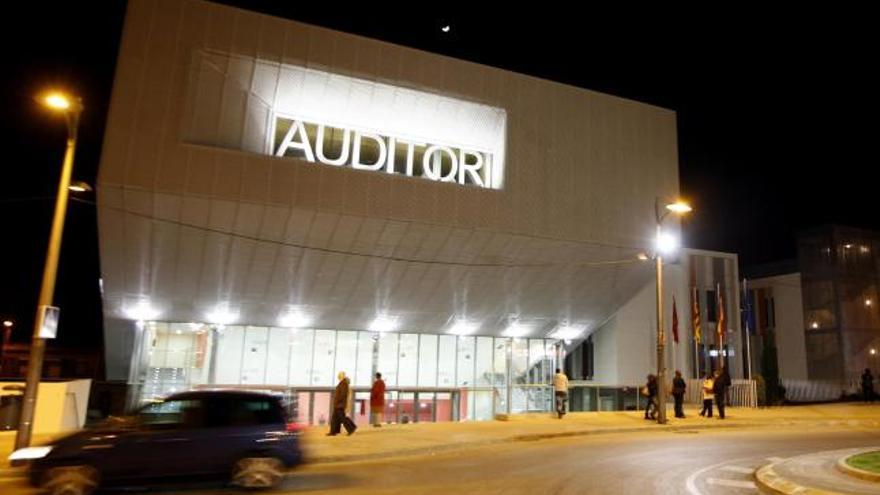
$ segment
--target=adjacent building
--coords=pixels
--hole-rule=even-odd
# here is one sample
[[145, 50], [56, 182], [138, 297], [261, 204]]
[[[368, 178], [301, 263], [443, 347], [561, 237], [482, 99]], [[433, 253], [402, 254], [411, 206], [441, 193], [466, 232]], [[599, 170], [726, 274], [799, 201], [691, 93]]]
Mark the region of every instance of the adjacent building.
[[[861, 373], [869, 367], [876, 376], [880, 371], [880, 309], [878, 305], [878, 281], [880, 277], [880, 233], [843, 226], [830, 225], [805, 231], [798, 235], [798, 258], [792, 262], [757, 268], [754, 279], [749, 281], [757, 317], [757, 332], [759, 336], [770, 330], [778, 353], [779, 374], [788, 388], [806, 389], [804, 397], [838, 398], [841, 394], [852, 393], [857, 389]], [[754, 366], [760, 366], [760, 351], [764, 343], [759, 337], [752, 337], [758, 343]]]

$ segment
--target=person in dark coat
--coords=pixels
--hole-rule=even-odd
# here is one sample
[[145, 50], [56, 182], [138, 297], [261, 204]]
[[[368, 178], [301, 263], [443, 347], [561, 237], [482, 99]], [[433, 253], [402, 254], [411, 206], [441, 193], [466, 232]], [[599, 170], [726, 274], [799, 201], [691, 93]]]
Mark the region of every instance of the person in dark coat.
[[648, 402], [645, 411], [645, 419], [654, 420], [659, 409], [657, 402], [658, 385], [656, 376], [650, 373], [647, 378], [647, 382], [645, 387], [647, 391]]
[[675, 418], [685, 418], [685, 415], [683, 411], [683, 402], [686, 391], [686, 383], [680, 371], [676, 369], [675, 376], [672, 383], [672, 394], [674, 399], [675, 409]]
[[861, 376], [861, 384], [863, 396], [865, 402], [873, 402], [874, 398], [874, 394], [873, 377], [871, 372], [869, 368], [866, 368]]
[[385, 398], [386, 386], [381, 374], [377, 372], [375, 376], [376, 378], [372, 385], [370, 397], [370, 408], [373, 415], [373, 427], [381, 427], [384, 418]]
[[349, 385], [349, 380], [343, 371], [338, 374], [339, 381], [333, 396], [333, 415], [331, 418], [331, 427], [328, 436], [334, 436], [340, 433], [342, 425], [350, 436], [358, 428], [347, 415], [348, 408], [351, 400], [350, 397], [351, 391]]
[[716, 375], [713, 386], [713, 391], [715, 404], [718, 411], [718, 419], [725, 419], [725, 412], [726, 398], [728, 389], [731, 385], [731, 380], [725, 367], [720, 372], [716, 372]]

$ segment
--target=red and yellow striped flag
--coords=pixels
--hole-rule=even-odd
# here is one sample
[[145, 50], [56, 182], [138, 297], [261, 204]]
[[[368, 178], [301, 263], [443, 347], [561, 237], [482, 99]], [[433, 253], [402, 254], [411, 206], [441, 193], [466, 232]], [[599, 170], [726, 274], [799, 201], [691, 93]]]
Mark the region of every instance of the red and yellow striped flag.
[[694, 341], [698, 344], [700, 344], [702, 339], [701, 326], [700, 311], [698, 297], [698, 292], [695, 286], [692, 291], [692, 322]]

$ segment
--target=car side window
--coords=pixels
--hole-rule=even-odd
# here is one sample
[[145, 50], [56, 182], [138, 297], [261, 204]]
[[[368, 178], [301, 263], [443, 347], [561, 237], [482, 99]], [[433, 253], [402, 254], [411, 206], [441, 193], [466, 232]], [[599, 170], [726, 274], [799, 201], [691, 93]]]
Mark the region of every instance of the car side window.
[[204, 425], [205, 408], [201, 400], [170, 400], [151, 404], [141, 409], [137, 415], [139, 423], [146, 428], [157, 429], [192, 428]]
[[268, 424], [279, 424], [284, 423], [283, 414], [280, 407], [277, 403], [268, 400], [252, 399], [250, 400], [221, 400], [211, 401], [207, 415], [209, 426], [248, 426]]

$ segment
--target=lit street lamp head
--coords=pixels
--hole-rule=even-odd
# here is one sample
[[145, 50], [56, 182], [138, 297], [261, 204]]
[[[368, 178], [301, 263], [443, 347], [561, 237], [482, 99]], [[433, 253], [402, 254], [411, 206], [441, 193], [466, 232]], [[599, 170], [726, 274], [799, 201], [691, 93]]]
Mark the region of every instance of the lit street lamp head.
[[675, 236], [671, 234], [662, 232], [658, 234], [656, 241], [656, 247], [659, 252], [663, 254], [668, 254], [674, 252], [679, 246], [679, 239]]
[[63, 92], [57, 91], [50, 91], [37, 98], [40, 103], [54, 111], [66, 113], [79, 113], [82, 109], [82, 104], [79, 97], [71, 96]]
[[[660, 197], [656, 197], [654, 205], [655, 209], [656, 222], [659, 226], [667, 216], [671, 213], [682, 216], [692, 211], [692, 207], [687, 203], [680, 199], [676, 200], [672, 203], [668, 203]], [[664, 209], [659, 205], [666, 203]]]
[[53, 93], [46, 95], [43, 100], [46, 106], [53, 109], [58, 110], [67, 110], [71, 104], [69, 99], [66, 95], [59, 93]]
[[674, 203], [667, 204], [666, 209], [674, 213], [681, 215], [685, 214], [692, 211], [692, 207], [688, 204], [680, 200], [679, 200]]
[[76, 181], [71, 183], [68, 187], [69, 190], [73, 192], [89, 192], [94, 189], [87, 183], [83, 181]]

